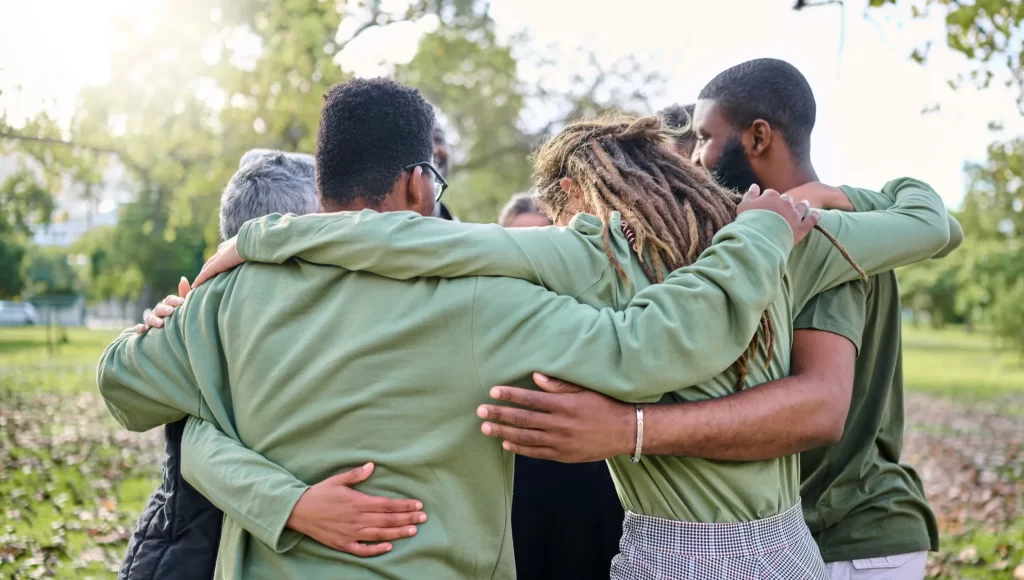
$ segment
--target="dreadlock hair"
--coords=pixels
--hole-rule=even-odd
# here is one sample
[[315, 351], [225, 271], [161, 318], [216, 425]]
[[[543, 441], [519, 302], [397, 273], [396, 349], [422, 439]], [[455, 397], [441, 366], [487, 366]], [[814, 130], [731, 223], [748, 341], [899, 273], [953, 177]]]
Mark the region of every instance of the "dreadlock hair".
[[[734, 220], [742, 196], [715, 183], [709, 174], [678, 155], [668, 146], [676, 134], [657, 117], [634, 117], [613, 115], [592, 120], [573, 122], [542, 146], [535, 159], [534, 178], [535, 198], [540, 208], [554, 220], [567, 211], [592, 213], [603, 222], [602, 237], [606, 253], [620, 278], [627, 281], [624, 270], [612, 251], [609, 221], [614, 210], [620, 213], [631, 234], [630, 238], [645, 275], [652, 284], [664, 282], [665, 273], [693, 263], [711, 244], [715, 233]], [[759, 331], [734, 366], [739, 376], [737, 388], [741, 390], [747, 376], [751, 357], [756, 353], [761, 335], [767, 363], [773, 359], [776, 333], [770, 314], [766, 310], [761, 317]], [[579, 189], [582, 199], [571, 199], [559, 182], [568, 176]], [[849, 255], [829, 236], [851, 262]]]

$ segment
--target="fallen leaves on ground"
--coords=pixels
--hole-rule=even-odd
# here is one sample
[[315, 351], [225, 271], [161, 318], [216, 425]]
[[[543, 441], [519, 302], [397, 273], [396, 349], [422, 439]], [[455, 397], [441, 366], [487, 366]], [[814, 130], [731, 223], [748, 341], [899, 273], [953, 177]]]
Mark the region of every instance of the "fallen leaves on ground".
[[113, 422], [99, 396], [95, 393], [73, 394], [13, 392], [0, 387], [0, 577], [23, 578], [63, 578], [112, 577], [120, 564], [139, 506], [123, 507], [118, 496], [125, 480], [141, 481], [147, 496], [158, 476], [162, 442], [159, 429], [143, 435], [126, 432]]
[[[999, 401], [979, 402], [911, 395], [906, 400], [907, 429], [903, 461], [915, 468], [921, 477], [930, 503], [938, 519], [943, 544], [941, 552], [930, 557], [928, 577], [954, 578], [967, 577], [1024, 579], [1024, 528], [1022, 523], [1024, 488], [1024, 429], [1020, 412], [1024, 399], [1009, 397]], [[982, 576], [963, 576], [965, 569], [978, 569]]]

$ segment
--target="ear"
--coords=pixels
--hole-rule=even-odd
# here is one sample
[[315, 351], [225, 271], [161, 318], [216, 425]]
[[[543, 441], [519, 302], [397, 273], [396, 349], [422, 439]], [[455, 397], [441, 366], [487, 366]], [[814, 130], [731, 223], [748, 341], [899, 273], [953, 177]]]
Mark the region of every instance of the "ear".
[[569, 177], [564, 177], [559, 180], [559, 184], [561, 188], [566, 194], [570, 194], [572, 189], [575, 185], [573, 179]]
[[424, 189], [423, 184], [423, 167], [417, 166], [410, 171], [406, 187], [406, 197], [407, 207], [414, 208], [421, 208], [424, 200], [423, 196], [427, 193]]
[[751, 144], [749, 154], [753, 158], [764, 154], [770, 146], [773, 138], [773, 132], [769, 123], [762, 119], [757, 119], [752, 124], [748, 130], [751, 137]]

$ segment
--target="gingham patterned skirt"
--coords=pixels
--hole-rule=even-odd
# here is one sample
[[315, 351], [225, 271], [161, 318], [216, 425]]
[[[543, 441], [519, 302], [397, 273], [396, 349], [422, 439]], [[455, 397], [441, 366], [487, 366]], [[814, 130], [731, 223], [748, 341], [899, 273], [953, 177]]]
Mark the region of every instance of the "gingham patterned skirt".
[[806, 580], [828, 580], [827, 572], [817, 547], [804, 520], [800, 504], [784, 512], [765, 519], [742, 523], [715, 524], [673, 521], [626, 512], [619, 554], [614, 558], [611, 567], [611, 580]]

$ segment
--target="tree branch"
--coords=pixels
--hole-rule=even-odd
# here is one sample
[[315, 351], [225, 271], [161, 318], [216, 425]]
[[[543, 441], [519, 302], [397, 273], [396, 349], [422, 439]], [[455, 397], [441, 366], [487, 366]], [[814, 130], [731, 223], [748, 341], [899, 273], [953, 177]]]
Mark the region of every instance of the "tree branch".
[[5, 132], [0, 132], [0, 139], [5, 139], [68, 147], [73, 148], [78, 148], [117, 156], [119, 160], [143, 174], [148, 174], [147, 170], [122, 151], [118, 149], [114, 148], [79, 143], [53, 138], [28, 136]]

